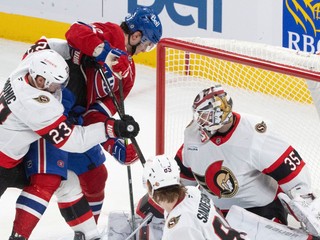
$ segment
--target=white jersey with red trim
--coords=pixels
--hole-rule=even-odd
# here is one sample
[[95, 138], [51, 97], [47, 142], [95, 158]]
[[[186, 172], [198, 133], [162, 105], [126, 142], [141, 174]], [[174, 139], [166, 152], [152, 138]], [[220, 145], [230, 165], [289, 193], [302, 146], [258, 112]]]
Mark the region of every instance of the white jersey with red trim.
[[63, 106], [55, 96], [48, 92], [37, 89], [31, 86], [28, 82], [27, 76], [29, 63], [32, 55], [28, 56], [30, 57], [25, 58], [14, 72], [10, 76], [4, 86], [3, 90], [0, 95], [0, 166], [8, 168], [12, 167], [17, 164], [22, 157], [27, 153], [30, 144], [42, 136], [57, 147], [70, 152], [83, 152], [89, 149], [93, 146], [99, 143], [107, 140], [105, 130], [104, 123], [98, 123], [85, 127], [71, 125], [66, 122], [66, 118], [63, 114], [64, 109]]
[[209, 240], [232, 239], [246, 239], [242, 237], [241, 238], [240, 233], [231, 228], [227, 222], [217, 210], [212, 201], [208, 197], [208, 196], [200, 192], [198, 188], [189, 186], [187, 189], [187, 193], [184, 199], [176, 204], [176, 205], [169, 214], [165, 211], [165, 224], [163, 232], [162, 240]]
[[272, 130], [272, 126], [268, 124], [260, 117], [249, 115], [233, 113], [235, 120], [234, 125], [228, 133], [224, 135], [215, 134], [209, 141], [202, 143], [197, 123], [193, 122], [185, 129], [184, 143], [182, 153], [182, 164], [187, 168], [192, 171], [193, 176], [201, 186], [201, 189], [211, 196], [216, 206], [223, 210], [228, 210], [232, 205], [236, 205], [246, 208], [264, 206], [272, 202], [275, 198], [280, 184], [281, 190], [288, 191], [295, 186], [299, 185], [303, 185], [310, 188], [310, 178], [305, 163], [295, 149], [275, 134]]

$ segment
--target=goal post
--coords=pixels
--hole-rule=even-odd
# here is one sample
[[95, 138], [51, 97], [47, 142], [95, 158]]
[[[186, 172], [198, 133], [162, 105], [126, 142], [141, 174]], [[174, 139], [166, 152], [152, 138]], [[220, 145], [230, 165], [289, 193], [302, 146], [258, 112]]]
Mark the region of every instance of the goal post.
[[312, 54], [264, 44], [224, 39], [192, 38], [177, 39], [171, 38], [164, 38], [157, 44], [156, 125], [156, 155], [165, 153], [173, 156], [183, 142], [183, 132], [185, 128], [192, 119], [192, 112], [191, 108], [194, 97], [203, 89], [218, 83], [222, 84], [233, 100], [234, 104], [233, 111], [259, 115], [271, 121], [278, 133], [287, 141], [295, 147], [308, 164], [312, 176], [313, 186], [320, 187], [320, 161], [320, 119], [309, 89], [318, 89], [320, 94], [320, 56]]

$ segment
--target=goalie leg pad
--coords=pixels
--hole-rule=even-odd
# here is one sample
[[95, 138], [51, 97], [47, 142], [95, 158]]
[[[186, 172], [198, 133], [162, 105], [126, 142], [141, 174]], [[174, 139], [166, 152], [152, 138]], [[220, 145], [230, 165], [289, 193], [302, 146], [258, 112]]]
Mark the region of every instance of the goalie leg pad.
[[289, 212], [291, 214], [299, 221], [304, 224], [307, 230], [311, 235], [320, 237], [320, 199], [315, 197], [312, 201], [310, 198], [307, 199], [300, 196], [296, 196], [292, 199], [287, 195], [283, 193], [279, 193], [278, 196], [282, 203]]
[[230, 209], [226, 217], [227, 220], [231, 227], [239, 231], [248, 233], [248, 239], [271, 240], [310, 240], [312, 239], [317, 240], [313, 238], [301, 229], [297, 229], [291, 228], [285, 225], [277, 223], [273, 221], [250, 212], [238, 206], [233, 205]]
[[[109, 213], [108, 220], [108, 226], [103, 235], [108, 236], [107, 240], [122, 240], [127, 239], [130, 235], [135, 229], [132, 229], [131, 216], [128, 212], [120, 211], [114, 211]], [[153, 240], [161, 240], [162, 238], [163, 229], [165, 220], [154, 217], [152, 219], [146, 226], [143, 222], [143, 219], [135, 215], [135, 222], [136, 228], [140, 228], [136, 235], [136, 239]], [[143, 224], [142, 226], [139, 225]]]

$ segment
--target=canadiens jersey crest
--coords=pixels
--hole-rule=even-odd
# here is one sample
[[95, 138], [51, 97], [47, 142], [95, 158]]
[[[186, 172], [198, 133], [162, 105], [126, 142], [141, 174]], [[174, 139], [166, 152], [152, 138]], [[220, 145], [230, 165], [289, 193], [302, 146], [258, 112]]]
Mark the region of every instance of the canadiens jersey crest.
[[48, 97], [44, 95], [40, 95], [36, 98], [32, 98], [35, 100], [40, 103], [48, 103], [50, 101], [49, 97]]
[[226, 167], [222, 166], [223, 161], [217, 161], [208, 166], [207, 170], [206, 171], [205, 176], [201, 176], [197, 174], [193, 173], [198, 183], [205, 189], [212, 194], [220, 198], [230, 198], [234, 196], [238, 191], [239, 189], [239, 185], [237, 180], [235, 176], [231, 170]]
[[170, 229], [176, 226], [178, 223], [180, 219], [181, 215], [180, 215], [176, 217], [173, 217], [169, 220], [167, 225], [168, 229]]

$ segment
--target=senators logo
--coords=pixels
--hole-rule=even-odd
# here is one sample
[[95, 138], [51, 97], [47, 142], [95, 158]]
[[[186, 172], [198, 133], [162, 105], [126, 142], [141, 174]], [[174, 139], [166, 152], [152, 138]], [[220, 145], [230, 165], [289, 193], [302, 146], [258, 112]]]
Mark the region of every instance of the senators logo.
[[238, 182], [231, 170], [223, 166], [222, 165], [223, 161], [217, 161], [219, 162], [215, 162], [208, 167], [206, 171], [205, 176], [201, 176], [194, 173], [194, 175], [200, 185], [209, 192], [214, 195], [220, 198], [230, 198], [232, 197], [238, 192], [239, 188]]
[[48, 97], [44, 95], [41, 95], [36, 98], [32, 98], [35, 100], [39, 102], [40, 103], [48, 103], [50, 101], [49, 97]]
[[267, 129], [267, 126], [265, 122], [263, 120], [262, 122], [255, 125], [255, 130], [260, 133], [265, 133]]
[[168, 229], [170, 229], [177, 225], [178, 221], [179, 222], [181, 215], [180, 215], [176, 217], [172, 217], [168, 222], [168, 226], [167, 224]]

